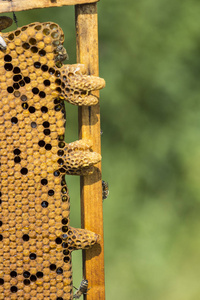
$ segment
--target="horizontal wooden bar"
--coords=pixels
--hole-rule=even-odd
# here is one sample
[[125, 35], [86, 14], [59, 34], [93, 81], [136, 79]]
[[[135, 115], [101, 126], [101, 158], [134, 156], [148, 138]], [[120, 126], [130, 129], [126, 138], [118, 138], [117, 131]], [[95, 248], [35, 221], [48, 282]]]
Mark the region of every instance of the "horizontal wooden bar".
[[26, 10], [41, 8], [54, 7], [58, 7], [68, 5], [73, 5], [89, 3], [94, 3], [100, 1], [98, 0], [10, 0], [1, 0], [0, 3], [0, 13], [21, 11]]

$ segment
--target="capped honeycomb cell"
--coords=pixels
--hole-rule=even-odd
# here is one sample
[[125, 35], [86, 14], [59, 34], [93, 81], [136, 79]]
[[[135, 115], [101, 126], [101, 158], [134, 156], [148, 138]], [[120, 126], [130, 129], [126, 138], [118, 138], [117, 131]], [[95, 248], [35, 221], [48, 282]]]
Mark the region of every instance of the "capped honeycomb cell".
[[78, 249], [86, 249], [98, 242], [100, 237], [94, 233], [87, 230], [72, 228], [70, 224], [69, 214], [70, 212], [69, 193], [65, 179], [65, 174], [78, 175], [92, 174], [93, 167], [101, 158], [99, 154], [92, 152], [90, 141], [81, 140], [68, 144], [64, 142], [65, 126], [65, 108], [64, 101], [76, 105], [94, 105], [98, 102], [98, 98], [92, 94], [93, 90], [103, 88], [105, 84], [103, 79], [93, 76], [88, 76], [83, 65], [63, 65], [63, 61], [67, 58], [67, 53], [63, 46], [64, 34], [60, 27], [56, 23], [48, 22], [44, 23], [33, 23], [8, 33], [1, 33], [1, 36], [6, 43], [6, 47], [0, 49], [0, 85], [1, 89], [0, 102], [0, 163], [1, 173], [0, 196], [0, 299], [41, 299], [68, 300], [73, 298], [71, 255], [72, 251]]

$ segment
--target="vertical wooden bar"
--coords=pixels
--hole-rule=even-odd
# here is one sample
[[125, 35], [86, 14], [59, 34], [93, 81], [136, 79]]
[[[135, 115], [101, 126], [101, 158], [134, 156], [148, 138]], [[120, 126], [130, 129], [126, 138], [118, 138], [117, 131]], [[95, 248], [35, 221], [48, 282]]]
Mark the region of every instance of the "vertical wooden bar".
[[[84, 299], [91, 300], [105, 300], [104, 265], [103, 227], [102, 194], [101, 167], [101, 163], [99, 163], [93, 175], [81, 177], [81, 219], [82, 227], [93, 231], [101, 236], [101, 243], [96, 245], [90, 249], [83, 251], [83, 277], [88, 280], [90, 290]], [[75, 9], [76, 15], [77, 54], [77, 62], [85, 64], [88, 70], [88, 74], [98, 76], [98, 34], [97, 5], [96, 4], [90, 4], [76, 5]], [[79, 107], [79, 138], [86, 138], [93, 141], [93, 150], [98, 153], [101, 153], [100, 130], [100, 107], [98, 103], [97, 105], [88, 107]], [[99, 96], [99, 92], [96, 91], [92, 94]]]

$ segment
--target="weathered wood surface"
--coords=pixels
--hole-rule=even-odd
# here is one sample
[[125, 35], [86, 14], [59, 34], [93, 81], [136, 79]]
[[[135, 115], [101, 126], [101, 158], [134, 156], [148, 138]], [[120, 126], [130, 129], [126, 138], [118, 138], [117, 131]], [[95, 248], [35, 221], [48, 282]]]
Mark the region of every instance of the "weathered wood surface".
[[[93, 175], [81, 177], [81, 212], [82, 228], [90, 229], [101, 236], [101, 243], [94, 246], [90, 249], [83, 251], [83, 277], [88, 280], [91, 289], [85, 297], [85, 299], [92, 300], [105, 300], [104, 265], [104, 255], [103, 232], [102, 190], [101, 171], [101, 163], [99, 163]], [[76, 5], [76, 22], [77, 44], [77, 61], [86, 65], [88, 70], [88, 74], [98, 76], [99, 69], [98, 62], [98, 42], [97, 5], [95, 4]], [[79, 107], [79, 138], [86, 138], [93, 141], [93, 151], [101, 154], [100, 125], [100, 107], [99, 104], [89, 107]], [[94, 95], [99, 96], [99, 92], [95, 91]]]
[[57, 7], [67, 5], [74, 5], [86, 3], [93, 3], [99, 1], [97, 0], [11, 0], [13, 1], [7, 0], [1, 0], [0, 3], [0, 13], [10, 12], [15, 11], [20, 11], [34, 9], [38, 8]]

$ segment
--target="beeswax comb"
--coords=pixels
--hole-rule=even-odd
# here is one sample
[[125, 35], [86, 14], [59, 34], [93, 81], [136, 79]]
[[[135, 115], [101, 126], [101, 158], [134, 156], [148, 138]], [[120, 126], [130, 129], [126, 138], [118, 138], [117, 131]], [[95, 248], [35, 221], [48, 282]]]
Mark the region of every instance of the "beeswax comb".
[[73, 299], [71, 252], [77, 249], [85, 249], [99, 241], [100, 237], [89, 230], [71, 228], [69, 216], [70, 210], [69, 195], [64, 175], [84, 175], [92, 173], [93, 165], [100, 161], [101, 156], [91, 150], [91, 142], [87, 140], [79, 140], [68, 144], [64, 142], [65, 126], [65, 110], [64, 101], [76, 105], [94, 105], [98, 103], [98, 98], [91, 93], [94, 90], [103, 88], [105, 84], [104, 80], [98, 77], [86, 75], [85, 66], [80, 64], [63, 65], [63, 61], [66, 57], [66, 52], [63, 47], [64, 35], [60, 27], [54, 23], [48, 22], [44, 23], [33, 23], [8, 33], [0, 33], [6, 44], [6, 50], [0, 49], [0, 163], [1, 173], [0, 196], [0, 299], [63, 300]]

